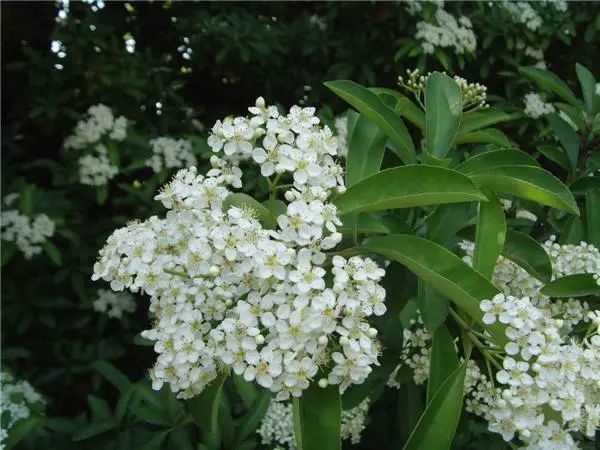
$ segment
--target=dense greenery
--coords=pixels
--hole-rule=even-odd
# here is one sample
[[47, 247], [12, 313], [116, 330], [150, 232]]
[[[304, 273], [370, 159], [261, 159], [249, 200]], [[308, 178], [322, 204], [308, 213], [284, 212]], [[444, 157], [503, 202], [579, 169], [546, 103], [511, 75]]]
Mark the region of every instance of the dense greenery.
[[[552, 272], [538, 243], [556, 234], [561, 244], [590, 243], [600, 247], [600, 189], [594, 176], [600, 168], [599, 61], [592, 56], [600, 53], [600, 9], [598, 3], [570, 3], [565, 11], [550, 4], [533, 5], [542, 21], [534, 30], [497, 3], [451, 2], [443, 8], [455, 17], [468, 16], [478, 46], [472, 51], [440, 46], [426, 54], [416, 23], [434, 21], [439, 4], [373, 3], [189, 3], [185, 2], [71, 3], [68, 9], [52, 3], [3, 3], [2, 211], [15, 210], [32, 220], [46, 214], [57, 227], [38, 255], [26, 259], [14, 239], [2, 239], [2, 365], [18, 379], [28, 380], [47, 402], [43, 413], [37, 404], [28, 424], [13, 432], [23, 448], [218, 448], [241, 449], [262, 448], [256, 431], [271, 400], [268, 391], [236, 376], [219, 378], [194, 400], [179, 400], [167, 387], [153, 392], [147, 373], [156, 358], [151, 343], [139, 335], [150, 326], [147, 296], [135, 294], [136, 311], [116, 320], [93, 309], [100, 289], [110, 289], [107, 283], [91, 282], [94, 262], [109, 234], [129, 221], [163, 214], [161, 205], [152, 198], [176, 170], [172, 167], [151, 168], [146, 162], [153, 154], [152, 139], [164, 136], [188, 140], [201, 174], [209, 170], [212, 151], [206, 141], [213, 123], [229, 115], [239, 116], [262, 95], [270, 104], [315, 106], [322, 121], [334, 128], [335, 117], [348, 117], [347, 192], [333, 201], [344, 218], [342, 252], [376, 255], [391, 260], [385, 280], [388, 314], [374, 321], [384, 347], [380, 362], [365, 384], [351, 386], [340, 400], [344, 409], [356, 406], [368, 395], [372, 404], [359, 448], [447, 448], [454, 435], [453, 448], [510, 448], [499, 435], [488, 432], [486, 421], [461, 411], [462, 394], [450, 399], [463, 382], [466, 365], [458, 363], [451, 340], [467, 333], [460, 324], [479, 322], [500, 345], [505, 338], [502, 327], [484, 325], [478, 302], [499, 292], [490, 282], [500, 253], [543, 281], [548, 297], [598, 296], [592, 277], [550, 282]], [[129, 121], [124, 139], [102, 138], [109, 162], [119, 170], [115, 177], [95, 186], [80, 183], [79, 150], [93, 156], [95, 150], [70, 148], [65, 143], [90, 106], [103, 104]], [[400, 370], [398, 389], [385, 386], [401, 355], [403, 330], [416, 315], [417, 304], [442, 368], [432, 365], [429, 386], [416, 386], [409, 371]], [[487, 86], [488, 109], [462, 108], [465, 98], [453, 75]], [[309, 404], [338, 394], [312, 385], [296, 410], [341, 414], [329, 403]], [[244, 191], [261, 202], [269, 196], [269, 186], [256, 167], [244, 168]], [[524, 109], [524, 95], [536, 92], [557, 112], [534, 117]], [[307, 422], [303, 449], [309, 450], [332, 430]], [[409, 86], [407, 70], [437, 71], [420, 90]], [[474, 241], [473, 269], [460, 262], [460, 240]], [[445, 423], [451, 435], [435, 434], [439, 442], [426, 441], [436, 423]], [[467, 360], [472, 349], [457, 345]], [[505, 210], [499, 200], [514, 200]]]

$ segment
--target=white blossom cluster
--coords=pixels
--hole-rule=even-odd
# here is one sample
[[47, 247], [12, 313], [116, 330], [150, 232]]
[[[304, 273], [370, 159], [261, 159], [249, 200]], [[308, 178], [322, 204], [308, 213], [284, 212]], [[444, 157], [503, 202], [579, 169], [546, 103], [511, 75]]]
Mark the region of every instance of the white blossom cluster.
[[122, 116], [115, 118], [111, 109], [103, 104], [99, 104], [90, 107], [87, 111], [85, 118], [78, 122], [72, 134], [64, 141], [64, 147], [68, 149], [74, 149], [79, 150], [84, 149], [89, 145], [94, 144], [101, 140], [105, 136], [114, 141], [120, 141], [126, 138], [127, 119]]
[[80, 157], [78, 161], [79, 167], [79, 177], [82, 184], [93, 186], [101, 186], [105, 185], [118, 174], [119, 170], [118, 167], [112, 164], [108, 157], [106, 146], [102, 144], [97, 144], [91, 152]]
[[451, 48], [458, 54], [472, 53], [476, 50], [477, 41], [476, 36], [473, 31], [471, 21], [465, 16], [461, 16], [458, 20], [453, 16], [442, 8], [438, 8], [435, 14], [435, 24], [424, 21], [417, 22], [417, 31], [415, 37], [421, 41], [424, 53], [429, 54], [433, 53], [436, 47], [445, 48]]
[[31, 415], [33, 410], [42, 408], [45, 402], [41, 395], [33, 389], [29, 382], [25, 381], [17, 381], [11, 374], [3, 370], [0, 373], [0, 419], [2, 426], [0, 429], [0, 449], [5, 449], [4, 441], [8, 438], [10, 431], [17, 422], [23, 419], [27, 419]]
[[[552, 299], [538, 292], [545, 284], [531, 275], [518, 265], [505, 257], [499, 256], [492, 279], [493, 284], [499, 288], [504, 294], [519, 298], [528, 297], [535, 306], [549, 311], [553, 317], [564, 320], [563, 328], [569, 330], [579, 323], [588, 321], [587, 311], [589, 311], [589, 306], [587, 302], [571, 298], [564, 300]], [[592, 245], [582, 242], [578, 245], [561, 245], [554, 241], [556, 237], [552, 236], [542, 246], [548, 254], [552, 265], [554, 279], [576, 274], [587, 273], [600, 277], [600, 251]], [[472, 264], [472, 254], [474, 246], [472, 242], [463, 241], [460, 246], [466, 253], [464, 259], [467, 263]]]
[[505, 0], [500, 3], [510, 14], [515, 21], [525, 25], [529, 30], [534, 31], [540, 28], [543, 22], [541, 17], [535, 9], [531, 6], [530, 2]]
[[118, 319], [122, 318], [124, 312], [131, 313], [135, 311], [136, 305], [133, 296], [127, 292], [115, 292], [105, 289], [99, 289], [97, 292], [98, 297], [93, 303], [94, 310], [105, 314], [109, 317]]
[[107, 149], [103, 140], [120, 141], [125, 140], [127, 133], [127, 119], [122, 116], [115, 118], [111, 109], [103, 104], [99, 104], [90, 107], [82, 120], [78, 122], [73, 132], [64, 142], [64, 148], [83, 151], [83, 155], [78, 158], [80, 181], [83, 185], [100, 186], [104, 185], [118, 173], [118, 168], [108, 159]]
[[348, 127], [348, 120], [346, 116], [340, 116], [336, 117], [334, 123], [336, 131], [336, 135], [338, 150], [338, 157], [347, 157], [349, 144]]
[[[260, 436], [263, 445], [280, 449], [294, 450], [296, 447], [294, 433], [293, 412], [292, 405], [289, 403], [272, 401], [268, 408], [266, 413], [257, 432]], [[351, 444], [356, 444], [360, 442], [362, 432], [366, 426], [366, 422], [369, 405], [369, 398], [367, 398], [355, 407], [348, 410], [343, 410], [341, 416], [341, 427], [340, 431], [342, 440], [349, 440]]]
[[524, 444], [522, 448], [530, 450], [563, 449], [576, 449], [580, 448], [571, 433], [579, 432], [590, 438], [594, 437], [600, 423], [600, 335], [591, 329], [583, 340], [578, 341], [564, 334], [562, 320], [553, 318], [549, 310], [534, 306], [529, 297], [516, 297], [499, 294], [490, 300], [483, 300], [481, 304], [485, 323], [501, 322], [506, 325], [506, 335], [509, 340], [504, 349], [505, 355], [502, 360], [502, 369], [496, 373], [496, 379], [499, 384], [495, 389], [486, 382], [487, 390], [483, 388], [478, 391], [478, 398], [470, 404], [487, 421], [490, 431], [501, 434], [504, 440], [510, 441], [516, 437]]
[[[312, 108], [292, 107], [286, 116], [259, 98], [247, 117], [228, 118], [215, 124], [208, 142], [216, 154], [211, 159], [213, 167], [205, 176], [198, 174], [195, 168], [181, 170], [156, 198], [169, 210], [164, 220], [154, 216], [144, 222], [137, 222], [116, 231], [109, 238], [94, 269], [93, 279], [104, 278], [116, 290], [142, 291], [151, 296], [150, 312], [155, 316], [153, 328], [144, 332], [145, 337], [154, 341], [158, 357], [151, 374], [156, 390], [166, 382], [182, 399], [196, 395], [224, 368], [275, 392], [278, 400], [300, 395], [320, 369], [331, 368], [319, 384], [339, 384], [341, 392], [350, 384], [363, 382], [377, 363], [380, 345], [376, 338], [377, 332], [368, 322], [368, 316], [384, 314], [385, 291], [378, 283], [386, 272], [369, 258], [328, 256], [323, 252], [336, 246], [341, 238], [335, 206], [327, 201], [331, 192], [343, 192], [342, 169], [334, 159], [337, 154], [336, 140], [329, 128], [320, 126]], [[249, 205], [229, 206], [227, 200], [231, 193], [229, 186], [241, 187], [241, 171], [237, 163], [256, 161], [275, 195], [281, 181], [286, 181], [285, 212], [277, 217], [277, 229], [266, 229], [257, 219], [256, 209]]]
[[550, 103], [544, 102], [539, 94], [534, 92], [529, 92], [531, 93], [526, 94], [524, 98], [525, 109], [524, 110], [525, 115], [534, 119], [536, 119], [542, 116], [555, 112], [554, 106]]
[[32, 218], [20, 213], [17, 209], [2, 211], [1, 218], [1, 228], [0, 235], [1, 239], [15, 243], [18, 250], [22, 253], [27, 260], [42, 252], [42, 248], [41, 244], [47, 239], [53, 236], [55, 229], [55, 223], [45, 214], [37, 214]]
[[167, 137], [160, 137], [151, 140], [150, 144], [152, 148], [153, 156], [147, 162], [148, 166], [152, 168], [155, 173], [157, 173], [164, 169], [191, 167], [197, 164], [197, 160], [192, 151], [192, 146], [190, 142], [184, 139], [175, 139]]
[[404, 365], [412, 369], [413, 376], [413, 380], [416, 385], [421, 385], [428, 379], [430, 364], [430, 355], [431, 349], [430, 347], [432, 336], [425, 328], [420, 315], [415, 319], [411, 320], [410, 324], [410, 328], [403, 329], [403, 336], [402, 349], [400, 357], [400, 363], [389, 376], [387, 386], [399, 388], [400, 384], [397, 377], [399, 371]]

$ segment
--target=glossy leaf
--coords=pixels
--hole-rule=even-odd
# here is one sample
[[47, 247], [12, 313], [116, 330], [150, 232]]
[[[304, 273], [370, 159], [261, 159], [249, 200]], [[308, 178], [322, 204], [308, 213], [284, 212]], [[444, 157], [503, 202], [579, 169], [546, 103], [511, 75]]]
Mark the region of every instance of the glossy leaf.
[[600, 248], [600, 189], [588, 189], [586, 196], [586, 220], [587, 236], [586, 241], [594, 245], [598, 248]]
[[92, 367], [105, 378], [120, 391], [123, 392], [127, 390], [131, 385], [131, 383], [127, 376], [119, 370], [113, 365], [107, 361], [103, 360], [98, 360], [93, 363]]
[[426, 328], [430, 332], [435, 330], [444, 323], [449, 311], [449, 300], [438, 291], [427, 285], [421, 280], [419, 280], [419, 289], [418, 304], [421, 317]]
[[566, 83], [553, 73], [541, 68], [533, 67], [522, 67], [518, 69], [520, 73], [528, 77], [540, 85], [544, 89], [556, 94], [574, 106], [578, 106], [581, 104], [572, 91], [566, 84]]
[[237, 435], [238, 442], [241, 442], [253, 433], [255, 433], [265, 415], [268, 408], [271, 402], [271, 394], [267, 391], [261, 391], [239, 424]]
[[529, 274], [542, 281], [549, 281], [552, 276], [552, 267], [550, 258], [542, 246], [534, 239], [528, 235], [514, 230], [508, 230], [506, 236], [506, 240], [503, 248], [502, 255], [514, 262], [528, 272]]
[[421, 130], [425, 130], [425, 116], [423, 110], [408, 98], [405, 97], [398, 100], [395, 107], [395, 112], [403, 116], [410, 122]]
[[459, 363], [453, 339], [446, 326], [441, 326], [433, 332], [430, 355], [429, 377], [427, 388], [427, 401], [430, 402], [434, 395], [439, 389], [446, 379], [459, 367]]
[[543, 154], [543, 155], [563, 168], [564, 170], [569, 171], [571, 170], [571, 164], [568, 157], [563, 149], [553, 145], [542, 145], [537, 147], [538, 151]]
[[511, 195], [522, 198], [578, 215], [579, 209], [569, 189], [559, 180], [547, 171], [538, 167], [514, 166], [503, 166], [481, 169], [470, 174], [471, 178], [480, 188]]
[[383, 101], [379, 96], [368, 89], [358, 84], [348, 80], [340, 80], [336, 81], [325, 82], [325, 86], [347, 102], [381, 129], [396, 145], [402, 160], [405, 164], [409, 164], [415, 161], [415, 151], [413, 142], [403, 122]]
[[479, 130], [480, 129], [488, 127], [495, 124], [512, 120], [513, 116], [494, 108], [490, 108], [479, 111], [475, 111], [466, 113], [463, 113], [459, 129], [459, 133], [467, 133]]
[[484, 196], [467, 177], [455, 171], [445, 168], [422, 165], [411, 165], [387, 169], [362, 180], [348, 189], [345, 193], [334, 200], [340, 215], [354, 212], [413, 207], [435, 204], [451, 203], [471, 201], [486, 200]]
[[581, 87], [587, 112], [591, 115], [596, 111], [598, 99], [598, 95], [596, 93], [596, 81], [592, 73], [584, 66], [576, 62], [576, 71]]
[[467, 360], [448, 376], [431, 399], [404, 447], [404, 450], [449, 450], [461, 415], [463, 399], [464, 383], [467, 365]]
[[390, 231], [383, 221], [381, 217], [374, 214], [361, 213], [357, 214], [352, 214], [341, 216], [339, 217], [342, 222], [342, 226], [338, 227], [338, 231], [342, 233], [342, 234], [351, 235], [355, 232], [361, 234], [388, 234]]
[[46, 240], [41, 244], [45, 252], [56, 266], [62, 266], [62, 255], [59, 249], [55, 246], [53, 242], [49, 240]]
[[506, 147], [510, 146], [510, 139], [501, 131], [494, 128], [487, 128], [467, 133], [458, 132], [454, 141], [456, 145], [468, 143], [488, 143]]
[[444, 73], [434, 72], [428, 76], [426, 84], [425, 97], [425, 109], [426, 129], [425, 134], [426, 146], [428, 153], [438, 158], [442, 158], [447, 154], [451, 147], [459, 127], [462, 111], [462, 97], [461, 90], [457, 83], [451, 78]]
[[559, 240], [561, 244], [569, 244], [576, 245], [580, 243], [584, 238], [584, 224], [581, 218], [573, 216], [567, 218], [562, 228]]
[[[489, 299], [498, 293], [498, 289], [460, 258], [445, 248], [429, 240], [414, 236], [400, 234], [369, 238], [359, 249], [363, 252], [370, 252], [379, 254], [402, 264], [414, 273], [426, 283], [440, 292], [477, 321], [483, 325], [481, 321], [483, 314], [479, 307], [479, 302], [484, 299]], [[484, 325], [499, 345], [506, 342], [503, 325], [498, 324]]]
[[293, 409], [296, 450], [341, 450], [341, 399], [338, 386], [332, 385], [321, 389], [316, 383], [312, 383], [300, 398], [293, 397]]
[[497, 260], [500, 255], [505, 242], [506, 232], [506, 222], [503, 207], [496, 195], [490, 192], [487, 195], [489, 202], [480, 202], [479, 205], [475, 239], [475, 246], [473, 256], [473, 267], [488, 279], [491, 279]]
[[223, 387], [227, 374], [219, 374], [216, 379], [209, 384], [200, 395], [192, 398], [187, 401], [188, 408], [194, 422], [204, 433], [204, 443], [210, 448], [218, 448], [220, 439], [219, 418], [219, 412]]
[[571, 172], [574, 172], [576, 168], [579, 154], [579, 137], [575, 130], [566, 122], [556, 114], [551, 114], [547, 116], [551, 127], [558, 138], [567, 156]]
[[485, 152], [474, 155], [456, 167], [455, 170], [468, 174], [480, 170], [498, 166], [515, 165], [539, 166], [539, 163], [530, 155], [518, 149], [499, 149]]
[[362, 179], [378, 172], [381, 166], [385, 149], [386, 141], [386, 137], [380, 129], [364, 116], [360, 116], [357, 121], [349, 138], [349, 145], [346, 163], [346, 186], [349, 187]]
[[600, 286], [594, 278], [592, 274], [574, 274], [557, 279], [545, 285], [540, 291], [543, 294], [550, 297], [557, 297], [561, 298], [570, 297], [595, 296], [600, 296]]

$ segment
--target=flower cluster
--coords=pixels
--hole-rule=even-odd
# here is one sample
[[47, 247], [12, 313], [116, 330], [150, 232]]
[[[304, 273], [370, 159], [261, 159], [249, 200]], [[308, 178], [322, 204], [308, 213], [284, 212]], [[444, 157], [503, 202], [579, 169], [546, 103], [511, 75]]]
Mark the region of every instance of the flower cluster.
[[78, 159], [80, 183], [92, 186], [103, 186], [118, 174], [118, 168], [109, 158], [105, 141], [121, 141], [125, 139], [127, 134], [127, 119], [122, 116], [115, 118], [111, 109], [102, 104], [89, 107], [85, 118], [78, 122], [72, 134], [64, 141], [64, 148], [82, 151], [83, 153]]
[[112, 164], [108, 157], [106, 146], [102, 144], [97, 144], [93, 149], [91, 153], [86, 154], [80, 157], [78, 161], [79, 167], [79, 177], [82, 184], [93, 186], [101, 186], [105, 185], [118, 174], [119, 168]]
[[[453, 78], [460, 88], [462, 97], [463, 111], [472, 110], [489, 107], [486, 102], [487, 94], [487, 87], [478, 83], [470, 83], [462, 77], [454, 76]], [[398, 84], [413, 94], [417, 101], [424, 107], [424, 97], [428, 78], [432, 73], [422, 74], [419, 69], [406, 69], [406, 79], [402, 76], [398, 76]]]
[[98, 297], [93, 303], [94, 310], [105, 314], [109, 317], [118, 319], [122, 318], [124, 312], [131, 313], [135, 311], [135, 302], [133, 296], [127, 292], [122, 292], [116, 293], [110, 290], [100, 289], [97, 292]]
[[424, 21], [417, 22], [417, 26], [416, 38], [421, 41], [424, 53], [429, 54], [433, 53], [436, 47], [447, 48], [453, 48], [457, 54], [473, 53], [476, 49], [477, 41], [476, 37], [473, 31], [471, 21], [465, 16], [461, 16], [458, 20], [442, 8], [438, 8], [435, 14], [435, 24]]
[[165, 168], [170, 169], [175, 168], [190, 167], [197, 164], [197, 160], [192, 151], [192, 146], [189, 141], [182, 139], [175, 139], [167, 137], [161, 137], [150, 140], [150, 144], [152, 148], [153, 156], [147, 162], [148, 166], [152, 168], [156, 174]]
[[[531, 275], [515, 263], [500, 255], [492, 279], [493, 284], [502, 290], [504, 294], [519, 298], [528, 297], [535, 306], [549, 311], [553, 317], [559, 317], [564, 321], [563, 328], [568, 330], [581, 322], [588, 321], [587, 313], [589, 306], [587, 302], [571, 298], [564, 300], [552, 299], [538, 292], [545, 284]], [[555, 242], [555, 237], [553, 236], [542, 245], [548, 254], [553, 268], [553, 278], [559, 278], [570, 275], [582, 273], [588, 273], [600, 276], [600, 251], [592, 245], [583, 242], [578, 245], [561, 245]], [[463, 242], [459, 245], [467, 254], [463, 259], [470, 264], [472, 262], [473, 242]]]
[[[166, 382], [183, 399], [198, 394], [224, 367], [277, 393], [277, 400], [300, 395], [320, 369], [330, 369], [321, 383], [339, 384], [342, 391], [350, 384], [363, 382], [377, 363], [380, 345], [367, 317], [385, 313], [385, 291], [378, 283], [385, 273], [369, 258], [328, 256], [323, 252], [337, 245], [341, 238], [335, 206], [327, 201], [332, 192], [343, 192], [342, 170], [335, 160], [337, 153], [336, 139], [328, 128], [320, 126], [312, 108], [292, 107], [286, 116], [259, 98], [247, 117], [228, 118], [215, 124], [208, 142], [216, 154], [210, 159], [213, 167], [205, 176], [198, 174], [195, 168], [181, 170], [156, 198], [169, 210], [164, 220], [155, 216], [144, 222], [133, 223], [110, 236], [94, 269], [94, 279], [104, 278], [116, 290], [142, 291], [151, 296], [150, 312], [155, 316], [153, 328], [144, 332], [145, 337], [154, 341], [158, 357], [151, 375], [154, 387], [158, 389]], [[275, 197], [282, 181], [289, 182], [283, 196], [288, 203], [277, 200], [285, 211], [274, 218], [276, 229], [268, 229], [259, 220], [253, 203], [233, 205], [230, 187], [241, 187], [241, 170], [236, 164], [253, 161], [258, 163]]]
[[412, 369], [413, 380], [416, 385], [422, 384], [428, 379], [430, 364], [430, 345], [432, 336], [425, 328], [421, 318], [418, 315], [416, 319], [411, 320], [410, 327], [403, 330], [403, 334], [402, 349], [400, 357], [400, 363], [391, 374], [387, 386], [399, 388], [398, 373], [401, 368], [405, 366]]
[[506, 325], [506, 335], [510, 341], [506, 344], [501, 368], [496, 374], [496, 380], [501, 385], [494, 388], [486, 382], [487, 389], [479, 389], [477, 399], [471, 402], [472, 409], [478, 411], [488, 423], [490, 431], [501, 434], [506, 441], [510, 441], [516, 437], [525, 444], [524, 449], [579, 449], [571, 433], [579, 432], [590, 438], [594, 437], [600, 424], [600, 336], [595, 332], [589, 332], [583, 340], [577, 341], [563, 334], [563, 320], [553, 318], [549, 310], [534, 306], [528, 297], [516, 297], [499, 294], [492, 299], [481, 301], [481, 307], [486, 323], [500, 322]]
[[9, 373], [4, 370], [0, 372], [0, 419], [2, 426], [0, 430], [0, 448], [4, 448], [3, 442], [8, 438], [11, 430], [19, 420], [27, 419], [33, 414], [42, 412], [45, 403], [40, 394], [36, 392], [30, 384], [26, 381], [18, 381]]
[[55, 229], [55, 223], [45, 214], [37, 214], [32, 218], [22, 214], [17, 210], [8, 210], [2, 211], [1, 220], [1, 230], [0, 235], [1, 239], [15, 243], [18, 250], [21, 251], [26, 259], [30, 259], [41, 252], [42, 248], [41, 244], [49, 238], [53, 236]]
[[510, 1], [506, 0], [500, 3], [509, 13], [516, 22], [523, 24], [531, 31], [536, 31], [542, 24], [542, 18], [532, 6], [529, 2], [521, 1]]
[[544, 115], [549, 114], [555, 112], [554, 106], [550, 103], [544, 102], [539, 94], [534, 92], [529, 92], [531, 93], [526, 94], [524, 98], [525, 109], [524, 110], [525, 115], [534, 119], [536, 119]]
[[[290, 403], [276, 402], [271, 402], [263, 419], [260, 426], [257, 431], [261, 438], [262, 444], [266, 446], [292, 450], [296, 448], [295, 443], [293, 417], [292, 405]], [[367, 398], [357, 406], [348, 410], [342, 411], [341, 418], [341, 434], [342, 440], [348, 440], [353, 444], [359, 443], [361, 438], [361, 434], [364, 429], [369, 407], [369, 399]]]
[[99, 104], [90, 107], [85, 118], [78, 122], [72, 134], [64, 141], [64, 147], [68, 149], [82, 150], [88, 146], [99, 142], [103, 137], [107, 137], [112, 140], [119, 141], [125, 139], [127, 131], [127, 119], [122, 116], [115, 118], [111, 109], [103, 104]]

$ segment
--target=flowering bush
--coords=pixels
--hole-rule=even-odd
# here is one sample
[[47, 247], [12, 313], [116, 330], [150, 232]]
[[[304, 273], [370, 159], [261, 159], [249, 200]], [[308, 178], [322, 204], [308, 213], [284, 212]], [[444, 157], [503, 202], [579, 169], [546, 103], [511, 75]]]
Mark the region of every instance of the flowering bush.
[[600, 187], [598, 183], [600, 104], [597, 77], [597, 7], [594, 3], [540, 2], [434, 2], [282, 4], [207, 4], [195, 9], [184, 3], [109, 3], [91, 2], [3, 6], [6, 25], [2, 199], [2, 448], [278, 449], [401, 448], [410, 449], [590, 449], [597, 445], [599, 422]]

